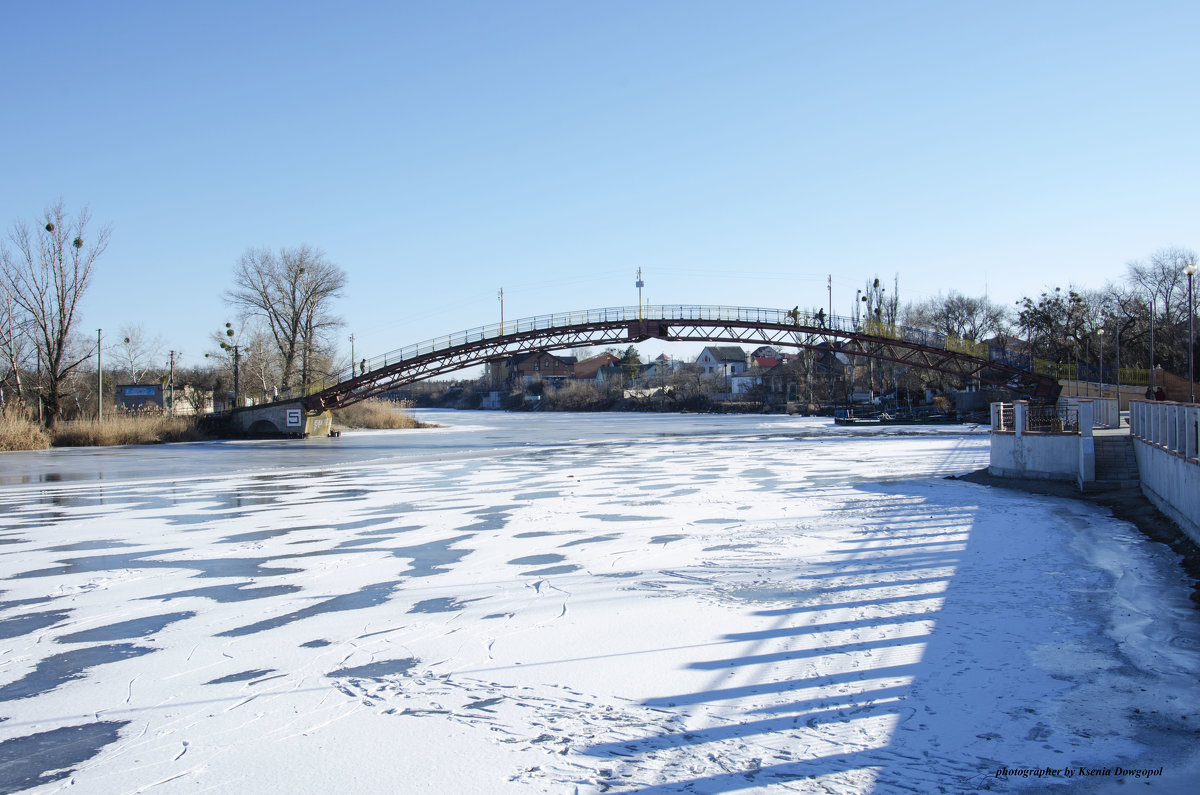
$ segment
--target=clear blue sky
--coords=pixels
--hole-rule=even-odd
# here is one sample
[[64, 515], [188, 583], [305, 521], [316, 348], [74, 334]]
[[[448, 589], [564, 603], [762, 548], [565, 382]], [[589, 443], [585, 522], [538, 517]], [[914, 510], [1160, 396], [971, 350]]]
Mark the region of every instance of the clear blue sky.
[[0, 224], [32, 219], [57, 198], [113, 226], [112, 245], [99, 264], [79, 329], [140, 324], [197, 364], [208, 347], [207, 335], [233, 316], [220, 297], [244, 249], [311, 244], [347, 271], [350, 285], [338, 307], [362, 357], [499, 319], [498, 289], [504, 287], [507, 318], [636, 302], [635, 271], [642, 267], [647, 301], [778, 307], [825, 305], [827, 276], [832, 275], [834, 311], [847, 314], [856, 289], [872, 278], [898, 279], [902, 301], [953, 290], [1009, 303], [1054, 285], [1098, 287], [1121, 276], [1126, 262], [1168, 245], [1200, 247], [1200, 3], [1193, 2], [378, 2], [8, 2], [0, 2], [2, 96]]

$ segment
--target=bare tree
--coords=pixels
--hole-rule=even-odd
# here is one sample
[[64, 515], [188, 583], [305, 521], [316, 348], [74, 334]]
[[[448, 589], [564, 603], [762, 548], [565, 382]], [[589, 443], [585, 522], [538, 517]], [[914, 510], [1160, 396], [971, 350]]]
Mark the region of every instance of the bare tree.
[[984, 298], [970, 297], [951, 291], [947, 297], [938, 296], [905, 308], [905, 322], [910, 325], [931, 329], [943, 334], [972, 342], [979, 342], [1002, 333], [1005, 329], [1005, 313], [1002, 308]]
[[43, 398], [46, 424], [52, 428], [61, 414], [65, 381], [77, 367], [93, 354], [95, 348], [82, 343], [73, 332], [80, 301], [87, 289], [95, 262], [107, 247], [111, 230], [106, 226], [91, 236], [87, 229], [91, 215], [85, 207], [73, 219], [69, 218], [60, 200], [46, 210], [36, 231], [18, 220], [8, 235], [14, 251], [0, 245], [0, 277], [16, 308], [28, 324], [36, 351], [44, 368], [45, 385]]
[[292, 385], [298, 362], [302, 369], [302, 381], [309, 377], [308, 366], [324, 335], [342, 324], [341, 319], [331, 313], [330, 303], [343, 292], [347, 275], [319, 251], [302, 244], [299, 248], [282, 248], [277, 254], [264, 249], [251, 249], [244, 254], [235, 269], [234, 288], [226, 293], [226, 300], [246, 315], [263, 319], [278, 352], [282, 386]]
[[0, 369], [0, 390], [7, 384], [12, 384], [12, 394], [7, 396], [0, 391], [0, 405], [8, 399], [20, 402], [24, 399], [24, 383], [22, 379], [22, 371], [30, 368], [32, 356], [32, 348], [28, 322], [23, 313], [19, 312], [14, 298], [9, 290], [5, 281], [0, 280], [0, 355], [3, 359]]
[[270, 336], [259, 327], [255, 326], [247, 330], [242, 347], [242, 368], [247, 384], [253, 383], [255, 389], [265, 394], [270, 393], [273, 386], [279, 383], [280, 375]]
[[1196, 252], [1176, 246], [1157, 250], [1144, 261], [1134, 261], [1127, 264], [1128, 279], [1139, 288], [1149, 301], [1149, 358], [1151, 368], [1158, 364], [1179, 368], [1186, 360], [1186, 286], [1183, 268], [1187, 263], [1196, 261]]
[[127, 370], [133, 383], [140, 383], [145, 374], [161, 360], [162, 341], [159, 337], [149, 338], [141, 325], [126, 325], [121, 328], [117, 343], [114, 348], [119, 366]]

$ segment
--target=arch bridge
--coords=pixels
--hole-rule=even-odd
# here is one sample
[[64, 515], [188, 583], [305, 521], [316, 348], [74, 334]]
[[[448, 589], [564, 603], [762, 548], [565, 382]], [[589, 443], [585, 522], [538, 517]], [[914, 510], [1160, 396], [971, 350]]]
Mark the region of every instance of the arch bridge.
[[305, 409], [316, 412], [349, 405], [401, 386], [472, 366], [531, 352], [633, 343], [653, 338], [666, 341], [748, 343], [786, 348], [823, 350], [893, 362], [910, 367], [933, 370], [1010, 389], [1036, 400], [1055, 402], [1061, 388], [1056, 378], [989, 358], [987, 346], [971, 344], [927, 330], [862, 321], [847, 317], [825, 317], [823, 312], [721, 306], [663, 305], [593, 309], [539, 316], [485, 326], [442, 337], [376, 357], [306, 387], [303, 396]]

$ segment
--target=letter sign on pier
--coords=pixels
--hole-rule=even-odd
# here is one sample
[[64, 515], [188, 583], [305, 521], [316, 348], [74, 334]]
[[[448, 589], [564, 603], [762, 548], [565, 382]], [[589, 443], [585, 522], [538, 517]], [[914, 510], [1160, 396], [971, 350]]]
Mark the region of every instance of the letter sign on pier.
[[302, 409], [286, 409], [286, 426], [290, 428], [302, 426]]

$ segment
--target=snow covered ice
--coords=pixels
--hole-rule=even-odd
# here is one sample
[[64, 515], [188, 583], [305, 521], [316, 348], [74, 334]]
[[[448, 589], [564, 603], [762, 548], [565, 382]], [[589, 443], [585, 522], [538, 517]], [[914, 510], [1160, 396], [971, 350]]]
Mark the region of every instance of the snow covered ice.
[[[0, 468], [0, 792], [314, 792], [859, 792], [1185, 791], [1200, 771], [1200, 625], [1173, 553], [1085, 502], [1027, 495], [945, 478], [987, 466], [986, 428], [846, 429], [801, 418], [437, 413], [442, 430], [349, 433], [340, 439], [203, 444], [4, 455]], [[1160, 769], [1154, 778], [1113, 775], [1050, 778], [996, 772], [1038, 769]]]

